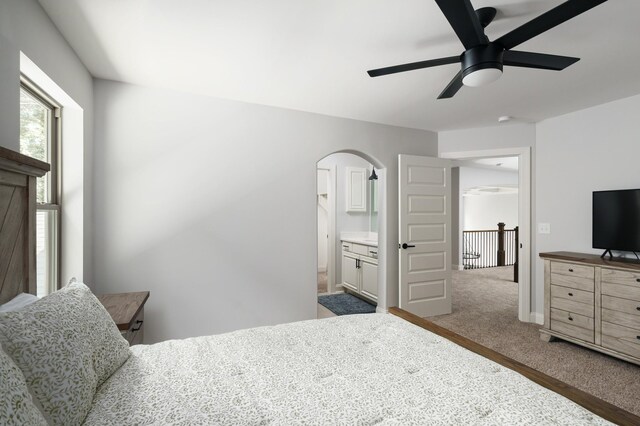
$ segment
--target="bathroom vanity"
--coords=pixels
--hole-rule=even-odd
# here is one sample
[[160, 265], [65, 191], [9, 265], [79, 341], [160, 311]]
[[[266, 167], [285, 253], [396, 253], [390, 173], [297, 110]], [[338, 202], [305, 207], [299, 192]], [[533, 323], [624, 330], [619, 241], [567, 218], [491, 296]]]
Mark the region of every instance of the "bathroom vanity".
[[378, 245], [377, 240], [362, 238], [341, 237], [342, 255], [342, 285], [345, 290], [355, 295], [360, 296], [373, 302], [377, 302], [378, 290]]

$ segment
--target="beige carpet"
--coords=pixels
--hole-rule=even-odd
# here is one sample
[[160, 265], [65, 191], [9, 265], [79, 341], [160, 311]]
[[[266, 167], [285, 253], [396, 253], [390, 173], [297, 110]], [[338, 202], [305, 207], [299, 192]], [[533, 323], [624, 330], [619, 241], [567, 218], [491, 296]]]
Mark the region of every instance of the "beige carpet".
[[548, 343], [540, 340], [538, 331], [539, 325], [520, 323], [517, 318], [517, 284], [509, 280], [513, 273], [512, 267], [501, 267], [475, 270], [453, 271], [453, 313], [428, 319], [455, 332], [573, 386], [640, 416], [640, 367], [567, 342], [557, 341]]

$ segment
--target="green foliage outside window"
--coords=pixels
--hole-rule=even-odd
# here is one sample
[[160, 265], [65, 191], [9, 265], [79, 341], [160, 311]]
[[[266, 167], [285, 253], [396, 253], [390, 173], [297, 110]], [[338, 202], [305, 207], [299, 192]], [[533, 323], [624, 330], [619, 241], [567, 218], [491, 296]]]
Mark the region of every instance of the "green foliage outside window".
[[[42, 161], [48, 162], [47, 154], [49, 130], [49, 116], [50, 110], [32, 97], [23, 90], [21, 90], [20, 103], [20, 152], [25, 155], [35, 158]], [[37, 178], [37, 202], [42, 203], [46, 201], [45, 194], [45, 178]]]

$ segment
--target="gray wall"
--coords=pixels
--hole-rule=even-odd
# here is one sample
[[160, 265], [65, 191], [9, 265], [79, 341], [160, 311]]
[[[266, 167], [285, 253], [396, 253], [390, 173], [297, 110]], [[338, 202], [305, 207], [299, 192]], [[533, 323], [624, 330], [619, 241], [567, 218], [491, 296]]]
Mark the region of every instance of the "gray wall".
[[[84, 66], [50, 20], [36, 0], [1, 0], [0, 5], [0, 146], [19, 151], [19, 96], [20, 74], [20, 51], [25, 54], [78, 104], [84, 109], [84, 144], [81, 165], [84, 169], [81, 173], [73, 172], [74, 176], [82, 176], [83, 183], [74, 183], [73, 187], [83, 191], [82, 212], [77, 212], [84, 217], [82, 228], [78, 231], [84, 241], [79, 245], [84, 247], [83, 251], [69, 255], [82, 257], [83, 271], [76, 275], [82, 277], [90, 286], [93, 280], [92, 275], [91, 232], [92, 228], [92, 189], [93, 131], [93, 89], [92, 78]], [[70, 167], [77, 167], [76, 163]]]
[[[537, 252], [564, 250], [600, 254], [602, 250], [592, 250], [592, 192], [597, 190], [630, 189], [640, 188], [639, 160], [640, 156], [640, 95], [613, 102], [543, 121], [537, 125], [537, 221], [551, 224], [551, 233], [537, 236]], [[543, 262], [536, 258], [537, 275], [542, 278]], [[543, 306], [543, 292], [537, 291], [537, 306]], [[543, 284], [539, 278], [538, 291]]]
[[397, 305], [397, 231], [397, 157], [398, 153], [437, 156], [437, 135], [432, 132], [399, 128], [282, 109], [97, 80], [95, 86], [96, 143], [95, 160], [95, 275], [99, 292], [151, 290], [146, 317], [148, 342], [230, 331], [235, 329], [316, 318], [316, 161], [336, 151], [360, 151], [387, 168], [386, 245], [387, 295], [380, 295], [386, 306]]
[[446, 131], [438, 133], [439, 142], [438, 153], [451, 152], [471, 151], [519, 147], [535, 147], [536, 139], [536, 128], [535, 124], [506, 124], [498, 126], [481, 128]]

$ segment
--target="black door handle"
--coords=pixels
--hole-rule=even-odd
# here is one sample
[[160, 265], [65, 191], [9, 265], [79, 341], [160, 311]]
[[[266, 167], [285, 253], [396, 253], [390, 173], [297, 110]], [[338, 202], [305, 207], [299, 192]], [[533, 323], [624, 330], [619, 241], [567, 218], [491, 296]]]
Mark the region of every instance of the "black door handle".
[[415, 247], [415, 245], [410, 245], [406, 243], [403, 243], [402, 246], [403, 250], [404, 249]]

